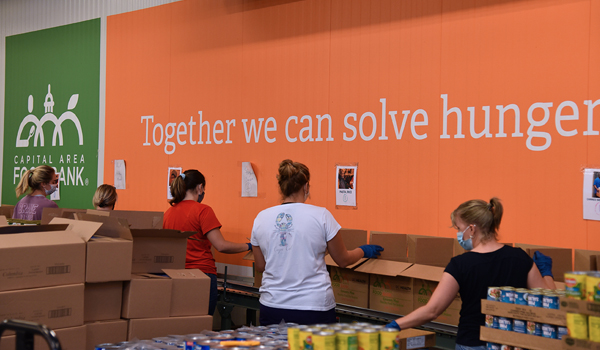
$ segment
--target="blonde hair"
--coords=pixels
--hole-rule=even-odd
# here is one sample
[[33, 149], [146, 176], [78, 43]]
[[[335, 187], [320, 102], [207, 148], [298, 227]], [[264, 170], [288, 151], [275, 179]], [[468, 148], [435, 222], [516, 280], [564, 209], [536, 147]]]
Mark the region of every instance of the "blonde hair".
[[35, 168], [27, 170], [23, 175], [20, 180], [16, 188], [16, 196], [19, 197], [28, 191], [33, 192], [36, 190], [41, 189], [41, 185], [45, 183], [50, 183], [53, 179], [55, 174], [55, 170], [51, 167], [47, 165], [41, 165]]
[[115, 205], [118, 198], [115, 186], [104, 184], [98, 187], [93, 197], [93, 204], [95, 208], [114, 208]]
[[479, 228], [482, 235], [482, 241], [490, 241], [492, 238], [497, 240], [497, 234], [501, 221], [503, 213], [503, 207], [499, 198], [493, 197], [489, 203], [482, 200], [471, 200], [463, 203], [451, 213], [452, 226], [456, 228], [456, 219], [459, 218], [467, 224], [474, 224]]
[[284, 198], [288, 197], [299, 191], [304, 185], [310, 181], [310, 174], [307, 165], [287, 159], [281, 162], [279, 166], [279, 173], [277, 178], [281, 193]]

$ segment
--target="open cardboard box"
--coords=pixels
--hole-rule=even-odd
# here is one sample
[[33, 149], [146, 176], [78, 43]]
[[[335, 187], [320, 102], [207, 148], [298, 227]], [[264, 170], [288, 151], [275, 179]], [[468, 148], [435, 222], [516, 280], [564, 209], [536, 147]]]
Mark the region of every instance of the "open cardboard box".
[[85, 279], [85, 263], [86, 251], [85, 242], [73, 231], [67, 229], [69, 225], [43, 225], [26, 226], [14, 225], [12, 226], [0, 227], [0, 291], [42, 287], [58, 285], [83, 283]]
[[98, 282], [121, 281], [128, 280], [131, 275], [132, 257], [133, 243], [131, 234], [125, 221], [113, 218], [97, 216], [83, 213], [75, 213], [76, 220], [61, 218], [54, 218], [51, 223], [60, 223], [69, 224], [71, 229], [79, 234], [87, 243], [86, 270], [86, 282]]
[[356, 271], [370, 275], [368, 292], [369, 296], [369, 309], [401, 315], [406, 315], [413, 310], [413, 282], [412, 278], [401, 276], [398, 275], [411, 266], [411, 263], [376, 259], [370, 259], [355, 269]]
[[162, 273], [162, 269], [185, 269], [187, 243], [187, 239], [197, 232], [184, 232], [176, 230], [162, 229], [131, 229], [131, 233], [133, 237], [132, 273]]
[[137, 318], [171, 317], [176, 316], [198, 316], [208, 314], [208, 304], [210, 293], [210, 278], [197, 269], [164, 269], [165, 275], [147, 274], [133, 275], [130, 281], [125, 283], [123, 291], [123, 302], [121, 316], [128, 319]]
[[[442, 277], [445, 268], [416, 264], [415, 264], [398, 274], [401, 276], [413, 278], [413, 310], [425, 305], [426, 305]], [[437, 322], [453, 325], [458, 325], [460, 315], [460, 311], [462, 303], [459, 295], [457, 294], [455, 298], [444, 312], [434, 321]]]
[[527, 252], [527, 254], [533, 258], [535, 251], [539, 251], [543, 254], [552, 258], [552, 270], [555, 281], [564, 282], [564, 273], [567, 272], [573, 271], [572, 261], [573, 257], [573, 251], [569, 248], [559, 248], [535, 245], [516, 243], [515, 246], [521, 248]]
[[141, 211], [134, 211], [118, 210], [104, 211], [88, 209], [86, 213], [124, 219], [128, 222], [131, 229], [163, 229], [163, 218], [164, 214], [163, 212]]

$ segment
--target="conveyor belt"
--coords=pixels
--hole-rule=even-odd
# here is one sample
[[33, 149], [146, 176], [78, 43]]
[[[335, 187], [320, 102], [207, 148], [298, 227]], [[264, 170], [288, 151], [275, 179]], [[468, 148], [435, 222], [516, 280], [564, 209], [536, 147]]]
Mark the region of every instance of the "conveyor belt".
[[[255, 311], [260, 309], [258, 288], [240, 283], [227, 281], [227, 288], [223, 288], [224, 281], [219, 279], [218, 286], [220, 297], [217, 309], [219, 310], [222, 318], [222, 329], [227, 329], [231, 328], [231, 318], [227, 319], [230, 315], [231, 309], [235, 306], [241, 306], [253, 311], [251, 315], [255, 315]], [[337, 304], [336, 308], [336, 312], [341, 322], [363, 321], [378, 324], [385, 324], [401, 316], [397, 315], [343, 304]], [[442, 349], [454, 349], [457, 327], [449, 325], [433, 322], [429, 322], [419, 328], [434, 332], [436, 333], [436, 338], [437, 348]]]

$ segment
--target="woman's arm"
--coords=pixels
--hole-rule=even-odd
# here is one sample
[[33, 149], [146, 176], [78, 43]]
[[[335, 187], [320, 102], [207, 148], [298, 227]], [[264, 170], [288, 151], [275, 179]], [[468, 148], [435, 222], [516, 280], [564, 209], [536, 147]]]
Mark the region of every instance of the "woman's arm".
[[435, 319], [450, 305], [456, 296], [459, 290], [459, 286], [458, 283], [453, 276], [446, 272], [444, 272], [440, 282], [434, 291], [429, 302], [425, 305], [415, 310], [407, 315], [396, 320], [396, 323], [403, 329], [415, 327], [422, 325]]
[[259, 246], [253, 246], [252, 249], [254, 255], [255, 267], [258, 272], [264, 272], [266, 264], [266, 262], [261, 250]]
[[232, 254], [244, 252], [249, 250], [247, 243], [236, 243], [225, 240], [219, 228], [215, 228], [207, 233], [206, 236], [211, 243], [215, 248], [219, 252], [228, 254]]
[[536, 264], [534, 263], [528, 274], [527, 282], [527, 286], [529, 289], [534, 288], [556, 289], [556, 287], [552, 276], [548, 276], [542, 277], [538, 268]]
[[327, 242], [327, 248], [331, 256], [336, 263], [339, 267], [344, 268], [355, 263], [364, 256], [364, 252], [361, 248], [357, 248], [350, 251], [347, 250], [342, 238], [338, 231], [334, 238]]

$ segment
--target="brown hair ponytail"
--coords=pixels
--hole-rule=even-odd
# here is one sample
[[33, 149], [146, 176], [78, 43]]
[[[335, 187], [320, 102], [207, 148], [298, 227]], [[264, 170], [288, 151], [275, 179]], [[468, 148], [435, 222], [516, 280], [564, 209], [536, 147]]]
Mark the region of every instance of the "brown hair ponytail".
[[41, 188], [42, 183], [48, 183], [52, 182], [55, 174], [55, 170], [51, 167], [47, 165], [41, 165], [35, 168], [27, 170], [23, 175], [20, 180], [15, 190], [16, 192], [16, 196], [19, 197], [25, 193], [29, 190], [32, 192]]
[[284, 198], [288, 197], [297, 192], [307, 183], [310, 181], [310, 175], [307, 165], [287, 159], [281, 162], [279, 166], [279, 173], [277, 177], [281, 193]]
[[197, 186], [201, 184], [206, 186], [205, 178], [203, 174], [197, 170], [191, 168], [175, 178], [171, 185], [171, 194], [173, 199], [169, 201], [171, 206], [180, 202], [184, 200], [187, 190], [193, 189]]
[[497, 239], [497, 232], [499, 229], [503, 213], [503, 207], [499, 198], [493, 197], [489, 203], [482, 200], [471, 200], [463, 203], [451, 213], [451, 218], [453, 226], [456, 227], [456, 219], [459, 218], [467, 224], [474, 224], [478, 226], [482, 235], [482, 241], [486, 241], [493, 238]]

